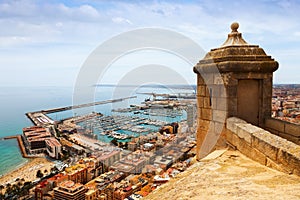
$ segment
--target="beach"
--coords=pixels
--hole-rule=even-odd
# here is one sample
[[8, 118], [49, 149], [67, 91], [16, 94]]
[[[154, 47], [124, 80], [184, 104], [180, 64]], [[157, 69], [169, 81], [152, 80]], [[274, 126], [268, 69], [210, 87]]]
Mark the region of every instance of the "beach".
[[[38, 170], [42, 170], [40, 171], [45, 175], [49, 174], [51, 169], [54, 165], [54, 163], [50, 161], [45, 158], [31, 158], [33, 159], [28, 159], [28, 162], [27, 162], [23, 165], [17, 169], [7, 173], [0, 178], [0, 185], [5, 185], [8, 183], [13, 184], [17, 178], [22, 179], [22, 177], [25, 181], [33, 181], [37, 179], [36, 175]], [[47, 170], [46, 172], [45, 174], [45, 170]]]

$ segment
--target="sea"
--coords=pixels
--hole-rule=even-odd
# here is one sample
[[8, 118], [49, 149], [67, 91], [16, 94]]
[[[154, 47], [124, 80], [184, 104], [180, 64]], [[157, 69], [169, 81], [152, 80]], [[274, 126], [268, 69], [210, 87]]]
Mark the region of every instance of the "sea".
[[[14, 135], [22, 133], [22, 128], [34, 125], [30, 121], [24, 113], [53, 108], [62, 107], [73, 105], [74, 87], [43, 86], [35, 86], [27, 87], [23, 86], [17, 87], [13, 86], [9, 87], [1, 87], [0, 88], [0, 138]], [[110, 110], [120, 108], [126, 108], [133, 104], [141, 104], [145, 99], [152, 98], [151, 93], [157, 93], [161, 94], [170, 93], [191, 93], [195, 91], [190, 87], [168, 87], [154, 86], [148, 87], [126, 86], [100, 85], [96, 86], [91, 86], [94, 90], [94, 102], [127, 97], [122, 95], [136, 96], [136, 98], [132, 98], [121, 102], [111, 103], [85, 108], [55, 113], [48, 115], [55, 120], [59, 120], [77, 115], [86, 114], [92, 111], [99, 112], [105, 115], [116, 115], [119, 113], [112, 113]], [[28, 160], [21, 155], [18, 145], [17, 140], [13, 139], [6, 140], [0, 139], [0, 176], [1, 176], [20, 167], [25, 164]], [[180, 121], [186, 119], [186, 113], [181, 116], [178, 116], [174, 118], [162, 116], [151, 116], [154, 119], [170, 122]], [[88, 102], [80, 102], [83, 103], [90, 103]]]

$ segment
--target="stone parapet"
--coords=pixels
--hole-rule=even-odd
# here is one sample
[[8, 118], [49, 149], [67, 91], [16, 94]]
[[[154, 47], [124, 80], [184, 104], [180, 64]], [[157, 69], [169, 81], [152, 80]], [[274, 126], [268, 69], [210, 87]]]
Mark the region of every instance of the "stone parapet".
[[267, 130], [273, 133], [274, 134], [284, 138], [293, 142], [299, 145], [300, 145], [300, 125], [284, 121], [277, 119], [271, 118], [269, 118], [265, 120], [265, 124], [264, 125], [266, 130]]
[[[275, 169], [281, 171], [291, 174], [295, 174], [300, 176], [300, 146], [283, 138], [273, 134], [261, 128], [252, 125], [236, 117], [232, 117], [227, 119], [226, 124], [226, 139], [229, 144], [250, 158], [262, 164]], [[274, 126], [279, 126], [278, 124], [274, 124]]]

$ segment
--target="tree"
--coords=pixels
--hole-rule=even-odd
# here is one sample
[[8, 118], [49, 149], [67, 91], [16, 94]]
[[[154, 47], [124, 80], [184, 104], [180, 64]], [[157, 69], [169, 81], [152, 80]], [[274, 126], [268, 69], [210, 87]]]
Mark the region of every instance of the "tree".
[[118, 142], [116, 138], [114, 138], [111, 142], [113, 145], [118, 146]]
[[0, 191], [2, 191], [5, 187], [2, 185], [0, 185]]
[[38, 178], [42, 178], [43, 176], [43, 172], [42, 174], [41, 170], [38, 170], [36, 176]]
[[4, 193], [10, 194], [12, 189], [11, 186], [10, 182], [9, 184], [8, 182], [6, 185], [6, 192]]

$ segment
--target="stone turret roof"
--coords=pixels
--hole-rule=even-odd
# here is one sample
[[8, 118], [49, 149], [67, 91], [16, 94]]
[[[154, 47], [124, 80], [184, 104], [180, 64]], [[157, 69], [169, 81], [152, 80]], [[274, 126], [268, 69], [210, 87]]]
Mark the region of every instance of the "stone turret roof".
[[228, 38], [221, 47], [213, 49], [209, 52], [206, 55], [202, 60], [200, 60], [194, 68], [194, 73], [204, 72], [208, 73], [211, 72], [215, 72], [216, 66], [220, 72], [273, 72], [278, 69], [278, 63], [272, 58], [265, 53], [264, 50], [257, 45], [250, 45], [242, 38], [242, 34], [237, 31], [239, 24], [234, 22], [231, 26], [232, 32], [228, 34]]
[[239, 24], [235, 22], [231, 26], [232, 32], [228, 34], [228, 38], [227, 39], [221, 47], [236, 45], [247, 45], [248, 43], [242, 38], [242, 34], [237, 31], [238, 27], [239, 29]]

